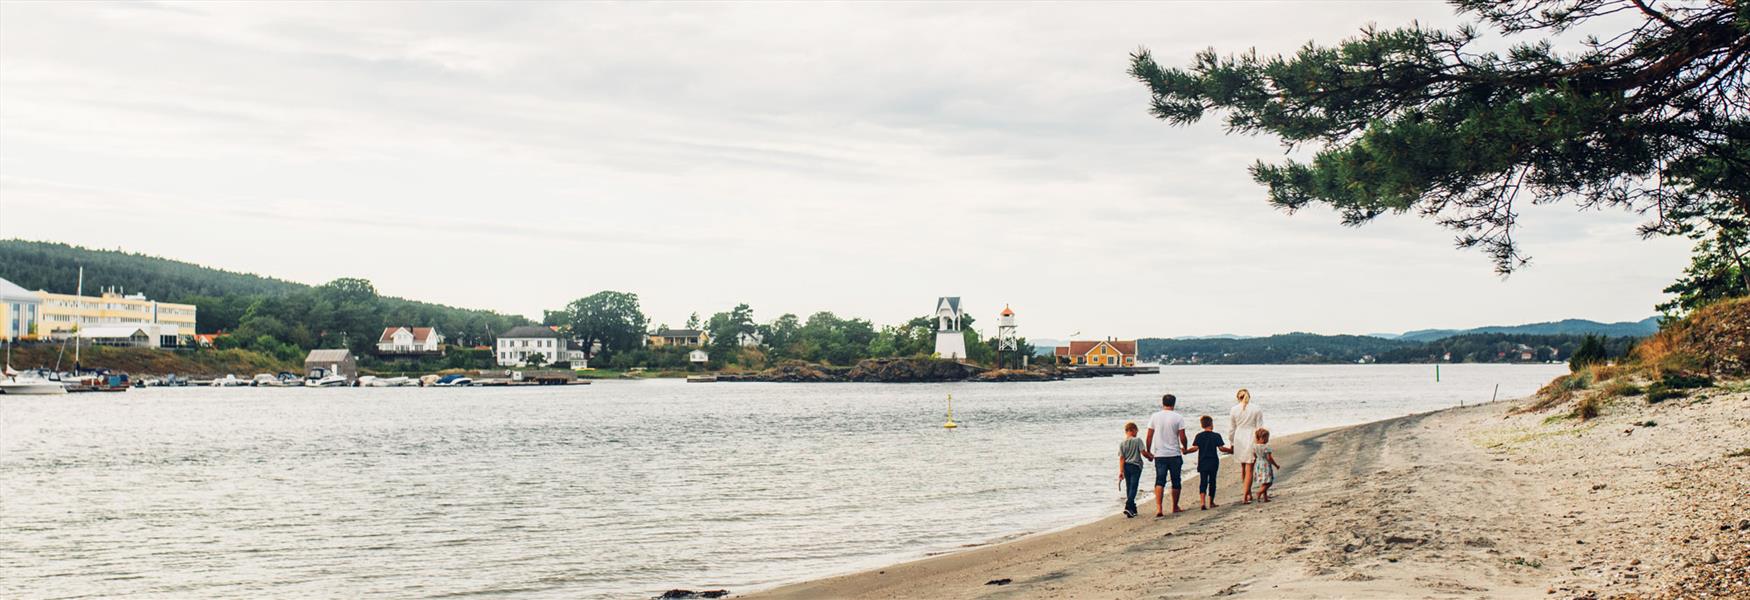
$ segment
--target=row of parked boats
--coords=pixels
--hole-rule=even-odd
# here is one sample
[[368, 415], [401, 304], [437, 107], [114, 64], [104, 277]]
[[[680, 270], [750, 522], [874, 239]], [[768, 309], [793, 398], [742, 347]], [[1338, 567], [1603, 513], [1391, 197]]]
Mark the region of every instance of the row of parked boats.
[[213, 379], [208, 385], [215, 387], [422, 387], [454, 387], [474, 385], [474, 380], [464, 375], [454, 374], [441, 376], [429, 375], [417, 378], [402, 376], [389, 377], [361, 376], [354, 380], [338, 375], [306, 378], [290, 373], [271, 374], [263, 373], [248, 379], [239, 378], [234, 375]]
[[337, 375], [306, 377], [291, 373], [263, 373], [247, 379], [231, 375], [206, 381], [191, 380], [173, 375], [130, 380], [128, 374], [119, 372], [61, 373], [38, 370], [19, 372], [7, 367], [0, 378], [0, 393], [16, 395], [56, 395], [80, 392], [121, 392], [133, 387], [179, 387], [195, 385], [218, 387], [461, 387], [475, 385], [475, 380], [465, 375], [427, 375], [420, 378], [363, 376], [353, 380]]
[[125, 391], [132, 385], [127, 374], [103, 371], [87, 373], [56, 373], [39, 370], [20, 372], [7, 366], [0, 373], [0, 393], [19, 395], [58, 395], [73, 392], [114, 392]]

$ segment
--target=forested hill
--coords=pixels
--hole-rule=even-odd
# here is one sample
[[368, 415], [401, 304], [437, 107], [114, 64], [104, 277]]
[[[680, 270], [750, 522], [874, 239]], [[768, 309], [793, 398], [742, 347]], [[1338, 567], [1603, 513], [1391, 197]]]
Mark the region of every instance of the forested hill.
[[[1352, 363], [1370, 360], [1383, 363], [1464, 362], [1537, 362], [1568, 359], [1586, 337], [1579, 335], [1543, 335], [1500, 333], [1483, 333], [1454, 336], [1431, 341], [1418, 341], [1349, 335], [1330, 336], [1306, 333], [1292, 333], [1259, 338], [1227, 339], [1170, 339], [1148, 338], [1139, 340], [1138, 351], [1143, 359], [1174, 363], [1228, 364], [1315, 364]], [[1606, 338], [1607, 353], [1612, 356], [1625, 354], [1635, 338], [1623, 336]], [[1529, 360], [1522, 355], [1526, 348], [1532, 353]]]
[[300, 354], [303, 349], [344, 344], [361, 350], [374, 343], [382, 327], [394, 325], [435, 326], [449, 339], [464, 344], [486, 343], [495, 333], [529, 321], [523, 317], [377, 295], [368, 280], [338, 279], [320, 287], [250, 274], [230, 272], [163, 258], [108, 250], [96, 250], [56, 243], [0, 239], [0, 276], [22, 287], [62, 293], [74, 293], [80, 266], [84, 267], [87, 295], [103, 287], [119, 287], [130, 293], [138, 292], [158, 301], [196, 304], [199, 333], [222, 331], [237, 333], [231, 343], [288, 357]]
[[1394, 339], [1413, 341], [1431, 341], [1461, 335], [1492, 333], [1541, 335], [1577, 335], [1590, 334], [1611, 337], [1644, 337], [1659, 331], [1659, 317], [1650, 317], [1636, 322], [1603, 323], [1584, 319], [1567, 319], [1558, 321], [1509, 326], [1493, 326], [1459, 330], [1443, 329], [1431, 329], [1406, 332]]
[[57, 243], [16, 240], [0, 240], [0, 275], [25, 289], [74, 294], [78, 284], [78, 269], [84, 267], [88, 293], [102, 287], [121, 287], [130, 293], [138, 292], [156, 301], [182, 302], [179, 298], [193, 296], [245, 296], [282, 295], [311, 287], [303, 284], [250, 274], [236, 273], [169, 259], [116, 251], [94, 250]]
[[1138, 354], [1145, 359], [1158, 357], [1168, 360], [1244, 364], [1268, 364], [1354, 362], [1368, 356], [1412, 345], [1408, 343], [1374, 337], [1351, 335], [1322, 335], [1307, 333], [1290, 333], [1258, 338], [1142, 339], [1138, 341]]

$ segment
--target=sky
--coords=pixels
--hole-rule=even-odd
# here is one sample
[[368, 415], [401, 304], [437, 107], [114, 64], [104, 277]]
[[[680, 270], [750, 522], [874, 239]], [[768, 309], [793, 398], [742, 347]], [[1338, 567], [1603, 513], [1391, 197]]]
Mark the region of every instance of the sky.
[[988, 325], [1005, 304], [1015, 309], [1023, 337], [1149, 337], [1290, 332], [1368, 333], [1584, 318], [1606, 321], [1645, 319], [1687, 262], [1687, 242], [1637, 238], [1637, 214], [1580, 210], [1567, 203], [1526, 208], [1518, 235], [1532, 266], [1503, 279], [1481, 253], [1453, 248], [1453, 233], [1416, 216], [1389, 217], [1352, 229], [1322, 208], [1289, 215], [1271, 208], [1246, 167], [1285, 156], [1277, 139], [1225, 134], [1218, 119], [1178, 128], [1147, 115], [1148, 91], [1126, 74], [1129, 53], [1145, 46], [1165, 65], [1185, 64], [1196, 50], [1290, 52], [1309, 41], [1337, 42], [1369, 24], [1453, 26], [1461, 22], [1444, 3], [1393, 2], [1044, 4], [156, 3], [10, 3], [0, 4], [0, 236], [137, 252], [315, 284], [341, 277], [367, 277], [384, 294], [533, 316], [602, 289], [636, 292], [653, 323], [679, 324], [747, 302], [758, 320], [824, 310], [891, 324], [930, 312], [937, 296], [956, 295]]

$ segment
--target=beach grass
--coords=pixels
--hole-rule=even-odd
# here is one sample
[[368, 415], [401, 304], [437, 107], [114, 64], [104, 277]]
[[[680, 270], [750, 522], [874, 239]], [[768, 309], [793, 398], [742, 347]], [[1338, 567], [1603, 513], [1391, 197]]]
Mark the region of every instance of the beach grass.
[[1561, 415], [1563, 418], [1552, 421], [1549, 417], [1544, 420], [1545, 428], [1539, 429], [1514, 427], [1485, 430], [1471, 436], [1471, 440], [1475, 445], [1487, 449], [1510, 449], [1546, 439], [1581, 435], [1596, 428], [1596, 423], [1586, 423], [1571, 427], [1560, 426], [1565, 422], [1576, 418], [1572, 415]]

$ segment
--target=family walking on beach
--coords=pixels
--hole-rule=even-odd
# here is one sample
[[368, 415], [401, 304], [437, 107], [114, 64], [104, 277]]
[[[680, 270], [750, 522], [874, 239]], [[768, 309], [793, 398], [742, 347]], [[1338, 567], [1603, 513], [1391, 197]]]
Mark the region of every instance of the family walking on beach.
[[1138, 439], [1138, 427], [1134, 421], [1124, 425], [1125, 437], [1119, 448], [1119, 478], [1124, 484], [1126, 496], [1124, 515], [1134, 518], [1138, 512], [1136, 498], [1145, 460], [1152, 461], [1154, 466], [1154, 494], [1157, 518], [1164, 517], [1164, 493], [1170, 483], [1172, 512], [1180, 513], [1181, 472], [1185, 455], [1197, 453], [1201, 509], [1216, 507], [1216, 485], [1220, 453], [1236, 454], [1240, 469], [1240, 483], [1244, 490], [1243, 504], [1252, 504], [1254, 483], [1259, 485], [1258, 501], [1269, 502], [1269, 490], [1279, 467], [1269, 447], [1270, 432], [1262, 426], [1262, 411], [1252, 404], [1250, 392], [1242, 388], [1236, 395], [1236, 405], [1231, 409], [1227, 438], [1234, 443], [1225, 446], [1223, 436], [1214, 431], [1214, 419], [1206, 414], [1198, 419], [1202, 430], [1187, 442], [1184, 418], [1175, 410], [1177, 399], [1173, 394], [1162, 395], [1161, 409], [1149, 418], [1145, 438]]

